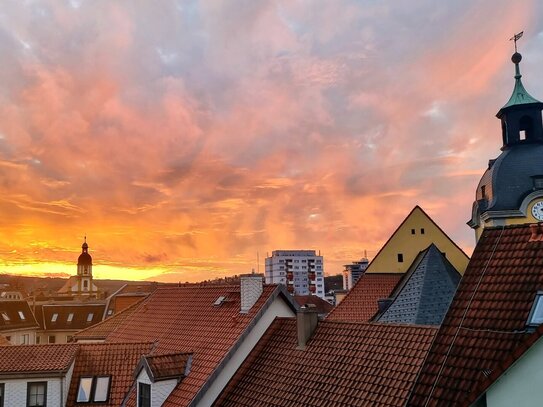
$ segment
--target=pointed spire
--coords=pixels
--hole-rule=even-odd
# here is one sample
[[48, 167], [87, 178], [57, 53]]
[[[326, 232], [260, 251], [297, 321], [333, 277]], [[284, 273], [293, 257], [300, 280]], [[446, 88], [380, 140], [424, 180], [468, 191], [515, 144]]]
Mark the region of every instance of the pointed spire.
[[88, 250], [88, 245], [86, 240], [87, 238], [85, 234], [84, 239], [84, 243], [82, 245], [82, 253], [86, 253]]
[[519, 105], [534, 103], [541, 103], [529, 94], [526, 90], [521, 80], [522, 74], [521, 76], [519, 64], [522, 59], [522, 55], [516, 51], [512, 56], [511, 60], [515, 65], [515, 84], [512, 95], [506, 104], [502, 108], [502, 110], [509, 107]]

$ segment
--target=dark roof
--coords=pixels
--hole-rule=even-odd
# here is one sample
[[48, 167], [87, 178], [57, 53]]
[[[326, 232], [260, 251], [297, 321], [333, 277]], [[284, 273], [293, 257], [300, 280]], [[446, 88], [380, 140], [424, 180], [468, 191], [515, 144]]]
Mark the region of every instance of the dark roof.
[[296, 322], [295, 318], [277, 318], [243, 363], [215, 403], [216, 406], [321, 406], [399, 406], [405, 403], [436, 332], [435, 328], [429, 327], [366, 323], [350, 323], [325, 320], [319, 323], [313, 336], [302, 351], [298, 349]]
[[314, 295], [297, 295], [293, 297], [299, 306], [302, 306], [307, 304], [311, 304], [315, 305], [317, 313], [320, 315], [325, 315], [329, 313], [333, 308], [331, 304], [319, 297]]
[[452, 300], [461, 276], [434, 244], [431, 246], [420, 253], [390, 296], [390, 303], [385, 311], [377, 316], [375, 320], [381, 322], [389, 322], [425, 325], [440, 325]]
[[378, 312], [378, 300], [384, 298], [388, 297], [403, 275], [402, 273], [365, 273], [359, 279], [355, 285], [339, 305], [334, 308], [327, 317], [327, 320], [358, 322], [367, 322]]
[[28, 304], [25, 300], [15, 300], [13, 301], [0, 301], [0, 332], [26, 328], [33, 328], [38, 326], [35, 318]]
[[72, 364], [78, 350], [78, 346], [74, 344], [56, 344], [51, 345], [34, 345], [0, 346], [0, 375], [5, 375], [27, 373], [43, 373], [66, 372]]
[[[39, 321], [41, 329], [46, 330], [80, 330], [96, 324], [102, 320], [105, 307], [105, 304], [82, 304], [65, 303], [61, 304], [45, 304], [36, 306], [36, 315], [42, 317]], [[56, 315], [56, 320], [53, 321], [53, 315]], [[69, 320], [71, 314], [71, 321]]]
[[[491, 160], [488, 168], [483, 175], [477, 187], [476, 196], [479, 212], [489, 211], [512, 210], [518, 210], [524, 198], [534, 191], [533, 176], [543, 176], [543, 145], [531, 143], [529, 144], [519, 144], [504, 150], [495, 160]], [[482, 192], [483, 185], [485, 188], [486, 200], [483, 199]]]
[[414, 406], [426, 405], [426, 400], [430, 398], [430, 405], [447, 405], [462, 404], [481, 380], [485, 379], [519, 344], [528, 333], [527, 320], [537, 292], [543, 288], [543, 241], [531, 241], [530, 225], [520, 225], [501, 228], [485, 228], [475, 250], [422, 370], [409, 403]]
[[78, 265], [92, 265], [92, 257], [86, 252], [82, 253], [81, 253], [78, 258]]
[[192, 361], [192, 353], [170, 353], [172, 354], [167, 354], [144, 356], [142, 357], [142, 361], [147, 366], [150, 378], [153, 382], [167, 379], [176, 378], [180, 379], [188, 374], [190, 370], [190, 365]]
[[[240, 287], [227, 285], [190, 285], [181, 287], [159, 288], [143, 301], [131, 315], [126, 318], [105, 339], [109, 342], [144, 341], [156, 341], [157, 347], [155, 353], [194, 353], [190, 373], [177, 386], [166, 400], [164, 406], [178, 406], [187, 405], [196, 399], [204, 384], [209, 384], [213, 373], [219, 371], [246, 331], [262, 314], [271, 302], [280, 295], [294, 311], [296, 307], [283, 286], [264, 285], [262, 294], [248, 313], [240, 314]], [[214, 304], [219, 297], [226, 297], [218, 306]]]
[[76, 404], [76, 399], [79, 383], [79, 379], [84, 376], [111, 376], [110, 391], [108, 402], [104, 403], [92, 403], [93, 406], [120, 406], [127, 395], [134, 381], [133, 375], [140, 358], [144, 355], [150, 353], [153, 349], [153, 343], [148, 342], [142, 343], [112, 343], [84, 344], [72, 345], [80, 347], [76, 360], [68, 394], [67, 405], [72, 406]]

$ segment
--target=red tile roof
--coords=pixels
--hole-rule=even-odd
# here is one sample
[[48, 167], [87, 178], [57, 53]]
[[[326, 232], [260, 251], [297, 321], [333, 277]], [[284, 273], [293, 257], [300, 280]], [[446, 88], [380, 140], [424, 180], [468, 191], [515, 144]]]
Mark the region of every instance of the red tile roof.
[[170, 378], [180, 378], [186, 376], [190, 370], [190, 366], [192, 359], [192, 353], [176, 353], [172, 354], [153, 355], [144, 357], [151, 374], [152, 381], [162, 380]]
[[304, 350], [298, 350], [296, 319], [292, 318], [277, 318], [247, 358], [215, 403], [218, 406], [242, 406], [253, 407], [258, 405], [289, 406], [399, 406], [405, 403], [437, 330], [431, 327], [386, 324], [339, 322], [326, 320], [320, 322]]
[[359, 322], [367, 322], [378, 312], [378, 305], [377, 300], [388, 297], [402, 277], [404, 273], [367, 273], [362, 275], [355, 285], [339, 305], [334, 308], [327, 317], [328, 320]]
[[110, 391], [110, 395], [107, 403], [92, 403], [93, 406], [120, 406], [134, 382], [134, 372], [142, 356], [149, 353], [153, 350], [153, 343], [148, 342], [142, 343], [135, 343], [108, 343], [86, 344], [70, 345], [79, 347], [79, 352], [77, 356], [68, 395], [67, 405], [72, 406], [76, 404], [76, 400], [80, 377], [85, 376], [96, 376], [100, 375], [111, 376]]
[[327, 314], [334, 308], [331, 304], [319, 297], [314, 295], [307, 295], [303, 296], [301, 295], [297, 295], [293, 297], [299, 306], [302, 306], [308, 304], [312, 304], [316, 306], [316, 311], [320, 314]]
[[130, 317], [132, 313], [136, 311], [140, 302], [144, 300], [144, 297], [140, 301], [109, 318], [90, 327], [77, 332], [74, 336], [74, 340], [103, 340], [112, 332], [125, 321], [126, 318]]
[[503, 362], [527, 335], [526, 324], [537, 291], [543, 289], [543, 241], [530, 241], [531, 232], [528, 225], [484, 229], [470, 262], [426, 361], [409, 404], [414, 406], [427, 405], [462, 405], [478, 383], [482, 381]]
[[60, 344], [56, 345], [34, 345], [0, 346], [0, 375], [15, 373], [50, 373], [67, 371], [75, 357], [79, 346], [73, 344]]
[[[166, 401], [165, 406], [180, 406], [187, 405], [196, 397], [200, 390], [240, 338], [266, 303], [279, 295], [288, 296], [283, 289], [272, 285], [264, 285], [263, 293], [255, 304], [247, 314], [240, 314], [240, 286], [209, 285], [205, 286], [193, 285], [173, 288], [159, 288], [137, 307], [136, 311], [126, 318], [107, 338], [107, 342], [144, 341], [157, 341], [156, 353], [177, 353], [182, 352], [193, 353], [191, 372], [177, 386]], [[226, 298], [219, 306], [212, 305], [221, 296]]]

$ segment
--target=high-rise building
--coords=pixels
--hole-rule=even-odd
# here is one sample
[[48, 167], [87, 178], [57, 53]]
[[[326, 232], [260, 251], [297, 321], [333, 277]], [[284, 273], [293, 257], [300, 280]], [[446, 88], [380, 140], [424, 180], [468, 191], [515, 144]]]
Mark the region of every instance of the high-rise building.
[[343, 276], [343, 286], [344, 290], [351, 290], [354, 285], [367, 268], [369, 264], [369, 260], [364, 256], [360, 261], [356, 261], [350, 264], [344, 265]]
[[265, 258], [265, 278], [267, 284], [284, 284], [292, 295], [307, 295], [311, 294], [324, 298], [324, 275], [323, 256], [317, 255], [316, 250], [275, 250], [270, 257]]
[[496, 116], [500, 119], [502, 132], [502, 152], [497, 158], [489, 161], [487, 169], [481, 179], [476, 191], [476, 198], [472, 208], [472, 215], [467, 224], [474, 229], [478, 240], [485, 227], [538, 222], [543, 221], [543, 127], [542, 116], [543, 104], [528, 93], [522, 84], [519, 64], [523, 56], [516, 51], [511, 58], [515, 66], [515, 82], [513, 92], [509, 100], [499, 111]]

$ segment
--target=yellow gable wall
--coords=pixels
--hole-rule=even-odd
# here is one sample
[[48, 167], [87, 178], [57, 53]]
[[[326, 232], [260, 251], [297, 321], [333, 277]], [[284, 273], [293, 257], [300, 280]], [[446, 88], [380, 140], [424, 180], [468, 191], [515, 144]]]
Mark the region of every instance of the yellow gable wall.
[[[394, 233], [371, 262], [365, 273], [405, 273], [420, 251], [424, 250], [433, 243], [437, 246], [440, 251], [445, 253], [448, 260], [462, 275], [467, 267], [469, 259], [465, 253], [457, 246], [451, 240], [431, 219], [420, 207], [416, 206]], [[398, 254], [403, 254], [403, 262], [398, 262]], [[421, 233], [421, 229], [424, 229], [424, 234]], [[412, 229], [416, 231], [412, 235]]]

